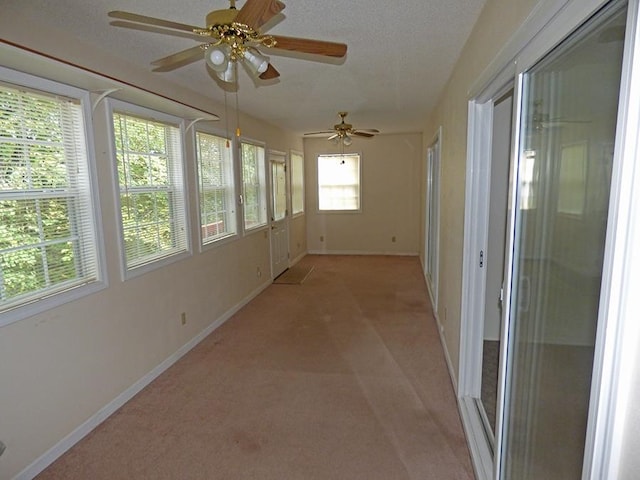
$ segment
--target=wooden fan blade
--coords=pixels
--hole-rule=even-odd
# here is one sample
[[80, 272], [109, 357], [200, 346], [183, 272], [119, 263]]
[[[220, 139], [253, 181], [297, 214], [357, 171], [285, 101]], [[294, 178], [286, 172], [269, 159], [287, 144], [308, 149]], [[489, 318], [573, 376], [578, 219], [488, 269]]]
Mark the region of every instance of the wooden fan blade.
[[321, 131], [304, 133], [304, 135], [321, 135], [334, 134], [336, 133], [332, 130], [328, 130], [330, 131]]
[[332, 140], [338, 137], [339, 135], [336, 133], [327, 138], [327, 140]]
[[269, 63], [268, 67], [266, 71], [259, 75], [259, 78], [264, 79], [262, 80], [267, 80], [279, 77], [280, 73]]
[[376, 129], [357, 129], [358, 132], [367, 132], [376, 134], [381, 132], [380, 131]]
[[199, 29], [199, 27], [161, 19], [137, 14], [123, 11], [112, 11], [107, 14], [113, 18], [117, 18], [133, 22], [154, 25], [177, 30], [181, 30], [191, 32], [195, 29]]
[[276, 35], [272, 35], [276, 41], [276, 45], [272, 48], [287, 50], [333, 57], [343, 57], [347, 51], [347, 44], [331, 42], [310, 39], [282, 36]]
[[246, 25], [255, 30], [257, 30], [263, 25], [285, 8], [284, 4], [278, 0], [247, 0], [236, 16], [235, 22]]
[[191, 32], [177, 31], [156, 26], [129, 22], [125, 21], [116, 20], [109, 23], [113, 26], [131, 29], [148, 32], [168, 35], [185, 38], [207, 43], [211, 41], [211, 37], [201, 35]]
[[352, 134], [351, 135], [366, 137], [372, 137], [375, 135], [371, 133], [367, 133], [360, 131], [354, 131], [350, 133]]
[[150, 63], [157, 67], [152, 70], [160, 72], [172, 70], [185, 65], [202, 57], [204, 51], [200, 44], [190, 48], [156, 60]]

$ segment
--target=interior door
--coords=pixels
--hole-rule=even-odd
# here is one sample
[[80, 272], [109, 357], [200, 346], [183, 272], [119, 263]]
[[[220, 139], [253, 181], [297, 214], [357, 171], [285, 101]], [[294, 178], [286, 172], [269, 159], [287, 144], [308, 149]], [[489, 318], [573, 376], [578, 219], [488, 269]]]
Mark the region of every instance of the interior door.
[[627, 4], [616, 2], [600, 12], [522, 75], [522, 103], [515, 220], [509, 324], [507, 379], [500, 478], [524, 480], [545, 479], [580, 479], [582, 475], [588, 419], [596, 330], [600, 328], [598, 315], [620, 81]]
[[270, 157], [271, 181], [271, 210], [272, 214], [270, 231], [272, 272], [272, 278], [275, 278], [286, 270], [289, 265], [289, 247], [287, 197], [288, 186], [286, 171], [286, 156], [282, 154], [271, 152]]

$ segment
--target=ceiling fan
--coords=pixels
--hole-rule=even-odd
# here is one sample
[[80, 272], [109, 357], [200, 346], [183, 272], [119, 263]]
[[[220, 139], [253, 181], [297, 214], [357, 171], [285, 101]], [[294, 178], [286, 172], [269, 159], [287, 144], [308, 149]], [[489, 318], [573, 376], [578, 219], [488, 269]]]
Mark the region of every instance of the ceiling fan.
[[123, 11], [112, 11], [108, 13], [109, 17], [125, 20], [112, 22], [114, 26], [130, 28], [188, 37], [203, 43], [151, 62], [155, 67], [152, 71], [169, 71], [180, 67], [204, 57], [206, 61], [218, 78], [224, 82], [234, 83], [237, 78], [237, 65], [240, 61], [252, 76], [266, 80], [276, 78], [281, 74], [271, 65], [268, 58], [255, 47], [263, 47], [340, 58], [346, 54], [347, 44], [277, 35], [266, 35], [261, 33], [260, 28], [285, 8], [284, 4], [278, 0], [246, 0], [242, 8], [236, 9], [234, 0], [230, 0], [230, 9], [215, 10], [206, 15], [206, 27], [199, 27]]
[[339, 117], [341, 118], [341, 122], [334, 125], [332, 130], [313, 132], [305, 133], [306, 136], [315, 135], [329, 135], [328, 140], [333, 141], [337, 144], [337, 143], [341, 142], [345, 145], [351, 145], [352, 141], [352, 136], [357, 136], [370, 138], [376, 134], [381, 133], [376, 129], [356, 129], [350, 124], [345, 122], [345, 118], [348, 114], [348, 112], [338, 112]]

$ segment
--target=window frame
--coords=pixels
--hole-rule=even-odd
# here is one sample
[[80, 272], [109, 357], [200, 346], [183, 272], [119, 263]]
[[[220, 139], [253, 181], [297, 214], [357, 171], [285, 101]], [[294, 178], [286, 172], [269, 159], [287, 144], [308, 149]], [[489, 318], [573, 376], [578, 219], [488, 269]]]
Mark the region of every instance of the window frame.
[[[261, 230], [267, 228], [269, 224], [269, 211], [270, 213], [267, 168], [267, 149], [264, 143], [244, 138], [239, 138], [237, 142], [238, 162], [240, 174], [239, 176], [240, 196], [240, 202], [242, 206], [241, 219], [242, 230], [246, 234]], [[244, 171], [244, 159], [242, 150], [244, 144], [263, 149], [263, 153], [261, 163], [263, 164], [257, 166], [257, 172], [259, 176], [258, 190], [259, 190], [258, 198], [259, 200], [258, 207], [264, 214], [264, 220], [255, 225], [247, 227], [246, 218], [246, 187]]]
[[[316, 178], [317, 200], [317, 210], [319, 214], [357, 214], [362, 213], [363, 209], [362, 200], [363, 200], [362, 189], [362, 154], [359, 152], [352, 152], [348, 153], [326, 153], [318, 154], [316, 160]], [[358, 177], [357, 192], [358, 196], [357, 200], [358, 204], [357, 208], [351, 209], [322, 209], [321, 204], [320, 165], [320, 159], [323, 157], [357, 157], [358, 161]]]
[[[292, 218], [294, 218], [305, 215], [306, 208], [305, 189], [305, 161], [303, 152], [291, 149], [289, 157], [291, 174], [290, 181], [290, 188], [291, 206]], [[295, 176], [297, 171], [295, 158], [296, 156], [300, 158], [299, 166], [301, 171], [300, 173], [302, 182], [299, 189], [296, 189]], [[296, 205], [294, 202], [295, 194], [299, 195], [302, 206], [300, 210], [296, 210]]]
[[9, 303], [0, 310], [0, 327], [4, 326], [75, 300], [104, 289], [109, 285], [106, 277], [104, 238], [101, 219], [102, 219], [98, 189], [94, 139], [91, 119], [92, 115], [90, 94], [88, 91], [36, 76], [16, 71], [0, 66], [0, 81], [16, 87], [33, 90], [44, 95], [61, 96], [78, 101], [82, 115], [83, 135], [86, 159], [84, 164], [86, 188], [78, 193], [78, 198], [87, 199], [91, 202], [88, 210], [90, 218], [84, 235], [88, 236], [87, 241], [93, 244], [93, 260], [95, 272], [92, 279], [80, 279], [60, 289], [40, 290], [35, 294], [24, 295], [21, 300]]
[[[186, 172], [185, 131], [185, 122], [183, 118], [117, 99], [106, 99], [106, 105], [109, 140], [110, 156], [112, 164], [115, 210], [118, 233], [119, 252], [121, 269], [121, 276], [124, 281], [163, 267], [188, 257], [192, 255], [192, 247], [190, 221], [189, 194], [189, 185]], [[175, 217], [183, 220], [182, 228], [184, 232], [183, 242], [185, 247], [171, 253], [161, 254], [154, 257], [150, 256], [144, 261], [128, 266], [127, 260], [122, 212], [121, 192], [115, 138], [114, 114], [121, 114], [160, 123], [164, 123], [177, 129], [178, 143], [179, 141], [177, 164], [173, 167], [174, 173], [179, 176], [172, 191], [182, 193], [181, 200], [177, 200], [177, 208], [182, 202], [182, 216]]]
[[[239, 221], [238, 194], [238, 178], [234, 153], [235, 152], [233, 139], [216, 130], [203, 127], [198, 128], [194, 128], [192, 133], [194, 158], [196, 190], [197, 201], [196, 205], [198, 225], [198, 235], [201, 252], [207, 249], [238, 237], [240, 225]], [[233, 210], [228, 213], [228, 217], [232, 220], [234, 227], [232, 232], [212, 237], [209, 241], [206, 241], [202, 234], [202, 224], [201, 185], [201, 177], [198, 138], [198, 133], [216, 137], [225, 140], [229, 142], [229, 169], [227, 174], [230, 178], [228, 189], [227, 197], [229, 205], [233, 205]]]

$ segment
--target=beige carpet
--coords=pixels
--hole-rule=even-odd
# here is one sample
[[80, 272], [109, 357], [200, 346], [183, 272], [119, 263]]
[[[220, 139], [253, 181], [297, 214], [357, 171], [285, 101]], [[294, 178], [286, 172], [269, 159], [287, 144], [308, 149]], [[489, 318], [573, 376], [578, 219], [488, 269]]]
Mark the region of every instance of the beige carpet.
[[314, 267], [305, 263], [298, 263], [288, 269], [276, 278], [274, 281], [275, 284], [302, 284], [307, 278], [311, 273]]
[[347, 480], [471, 480], [473, 475], [468, 452], [418, 259], [414, 257], [308, 256], [301, 261], [314, 267], [314, 273], [297, 289], [272, 285], [39, 476], [43, 479], [112, 479]]

